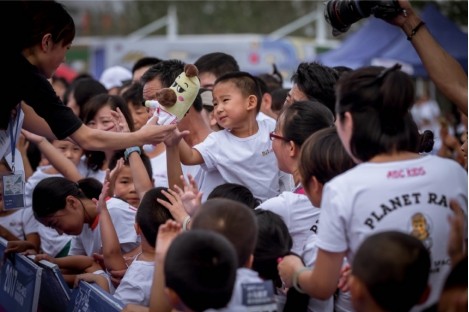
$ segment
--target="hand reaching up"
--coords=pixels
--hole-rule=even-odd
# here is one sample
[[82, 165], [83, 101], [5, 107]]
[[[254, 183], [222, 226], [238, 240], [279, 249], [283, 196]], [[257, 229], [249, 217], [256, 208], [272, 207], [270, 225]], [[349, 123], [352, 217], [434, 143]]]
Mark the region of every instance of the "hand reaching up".
[[181, 174], [181, 180], [184, 186], [183, 190], [176, 185], [174, 187], [177, 192], [181, 198], [181, 200], [187, 213], [192, 217], [195, 213], [201, 206], [202, 197], [203, 193], [198, 190], [197, 184], [192, 175], [188, 174], [189, 184]]
[[170, 245], [176, 236], [180, 234], [182, 230], [180, 224], [172, 220], [167, 220], [165, 224], [161, 225], [158, 230], [158, 233], [155, 246], [155, 260], [158, 262], [164, 262], [165, 257]]

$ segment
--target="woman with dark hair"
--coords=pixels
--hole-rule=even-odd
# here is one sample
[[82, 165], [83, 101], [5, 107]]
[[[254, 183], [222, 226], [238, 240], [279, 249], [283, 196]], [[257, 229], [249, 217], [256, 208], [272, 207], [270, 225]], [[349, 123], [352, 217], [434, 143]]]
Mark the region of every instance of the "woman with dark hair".
[[[317, 298], [328, 298], [336, 291], [344, 255], [352, 266], [355, 252], [366, 237], [379, 231], [393, 230], [416, 235], [428, 246], [432, 258], [432, 266], [429, 281], [432, 289], [429, 298], [421, 309], [434, 303], [438, 300], [445, 277], [451, 268], [447, 248], [450, 227], [447, 221], [452, 212], [449, 208], [450, 199], [456, 199], [463, 207], [467, 207], [467, 172], [454, 161], [430, 155], [425, 156], [418, 153], [421, 138], [417, 131], [410, 112], [414, 99], [414, 89], [412, 79], [396, 65], [390, 68], [374, 67], [361, 68], [341, 77], [337, 86], [336, 121], [337, 131], [346, 151], [358, 165], [328, 182], [324, 188], [321, 204], [320, 229], [317, 241], [318, 251], [316, 263], [312, 270], [306, 269], [299, 258], [287, 255], [279, 265], [280, 275], [287, 285], [296, 287]], [[389, 292], [387, 311], [407, 311], [417, 302], [410, 302], [412, 290], [408, 290], [399, 300]]]
[[[83, 148], [91, 150], [100, 150], [104, 148], [122, 148], [149, 143], [160, 143], [173, 130], [175, 126], [148, 126], [136, 133], [114, 133], [95, 130], [83, 125], [79, 118], [74, 115], [72, 111], [63, 104], [47, 79], [51, 78], [57, 68], [65, 59], [65, 54], [70, 48], [75, 35], [75, 25], [71, 16], [60, 3], [53, 1], [9, 1], [0, 3], [0, 27], [3, 31], [2, 36], [6, 43], [3, 52], [1, 68], [3, 73], [8, 79], [4, 80], [0, 116], [0, 158], [11, 152], [11, 146], [15, 146], [18, 134], [22, 127], [36, 134], [48, 137], [62, 139], [70, 137]], [[11, 21], [16, 22], [12, 31]]]

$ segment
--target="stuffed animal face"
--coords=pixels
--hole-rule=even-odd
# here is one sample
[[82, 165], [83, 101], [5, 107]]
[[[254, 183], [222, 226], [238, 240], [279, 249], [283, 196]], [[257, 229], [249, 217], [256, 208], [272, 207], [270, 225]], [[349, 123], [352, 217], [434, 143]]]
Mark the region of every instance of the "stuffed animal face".
[[200, 88], [200, 82], [197, 75], [198, 71], [196, 66], [192, 64], [187, 64], [184, 69], [184, 72], [179, 75], [169, 89], [164, 89], [157, 93], [157, 99], [167, 112], [176, 116], [178, 120], [182, 119], [193, 103], [197, 95]]
[[191, 106], [198, 93], [200, 86], [200, 82], [197, 76], [189, 77], [184, 71], [176, 78], [174, 82], [170, 88], [176, 93], [177, 100], [175, 105], [187, 105], [188, 102]]

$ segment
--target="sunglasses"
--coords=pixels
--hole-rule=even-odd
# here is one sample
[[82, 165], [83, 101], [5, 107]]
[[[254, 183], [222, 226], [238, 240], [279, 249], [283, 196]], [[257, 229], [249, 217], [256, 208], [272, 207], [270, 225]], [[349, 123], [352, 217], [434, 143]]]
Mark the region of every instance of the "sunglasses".
[[290, 140], [286, 138], [276, 134], [275, 133], [274, 131], [273, 131], [269, 133], [270, 140], [271, 140], [277, 139], [282, 140], [286, 142], [289, 142]]

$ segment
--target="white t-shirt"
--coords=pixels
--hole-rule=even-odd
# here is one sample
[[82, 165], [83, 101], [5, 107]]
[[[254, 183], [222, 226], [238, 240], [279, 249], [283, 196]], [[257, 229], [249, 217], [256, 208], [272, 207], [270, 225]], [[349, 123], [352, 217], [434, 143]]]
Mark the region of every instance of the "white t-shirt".
[[[41, 248], [43, 252], [50, 255], [55, 257], [65, 246], [73, 237], [66, 234], [59, 235], [56, 230], [45, 226], [39, 223], [38, 229], [41, 241]], [[32, 207], [32, 194], [37, 184], [41, 181], [46, 178], [53, 177], [63, 177], [63, 175], [59, 173], [55, 174], [49, 174], [44, 171], [51, 167], [49, 164], [48, 166], [42, 166], [38, 167], [34, 173], [29, 178], [25, 185], [25, 207]]]
[[203, 193], [202, 198], [202, 202], [206, 201], [208, 196], [212, 192], [214, 188], [222, 184], [226, 183], [226, 182], [221, 175], [216, 169], [210, 170], [210, 171], [199, 165], [189, 166], [182, 165], [182, 170], [185, 178], [189, 172], [194, 178], [198, 186], [199, 191]]
[[153, 278], [154, 266], [155, 266], [154, 262], [143, 261], [136, 259], [131, 263], [115, 292], [114, 297], [122, 301], [124, 305], [131, 304], [136, 304], [148, 307], [150, 298], [151, 289]]
[[292, 251], [300, 255], [306, 242], [306, 240], [310, 234], [313, 226], [319, 218], [320, 209], [313, 206], [307, 196], [303, 194], [299, 194], [291, 192], [283, 192], [278, 196], [267, 200], [259, 205], [256, 209], [262, 209], [271, 211], [281, 216], [289, 231], [293, 241]]
[[366, 237], [377, 232], [395, 230], [417, 236], [429, 250], [431, 255], [431, 272], [429, 280], [432, 290], [425, 306], [433, 305], [438, 299], [445, 279], [451, 268], [447, 248], [450, 226], [447, 219], [452, 213], [449, 207], [450, 199], [457, 199], [467, 215], [467, 196], [468, 184], [466, 171], [454, 161], [433, 156], [427, 156], [411, 160], [382, 163], [363, 163], [335, 178], [326, 184], [323, 192], [320, 227], [317, 244], [319, 248], [331, 252], [347, 252], [348, 261], [352, 264], [356, 250]]
[[246, 186], [253, 193], [255, 197], [263, 201], [267, 199], [278, 195], [280, 191], [279, 187], [280, 171], [277, 166], [277, 162], [273, 152], [269, 134], [274, 128], [266, 122], [258, 122], [259, 128], [258, 132], [250, 137], [242, 138], [236, 137], [227, 129], [210, 133], [204, 141], [193, 147], [199, 151], [204, 160], [204, 165], [208, 170], [217, 169], [225, 181], [240, 184]]
[[274, 287], [272, 281], [263, 281], [259, 276], [257, 272], [247, 268], [238, 268], [237, 271], [235, 284], [232, 297], [226, 308], [217, 310], [217, 311], [232, 312], [250, 312], [277, 311], [277, 305], [275, 301], [274, 290], [273, 292]]
[[[135, 220], [136, 208], [117, 198], [111, 198], [106, 201], [108, 210], [117, 234], [121, 248], [122, 253], [126, 253], [138, 247], [140, 242], [134, 228]], [[69, 255], [85, 255], [92, 256], [93, 253], [101, 253], [101, 248], [102, 244], [99, 223], [97, 222], [94, 227], [90, 227], [88, 224], [84, 224], [83, 229], [81, 234], [73, 238]]]
[[38, 233], [39, 222], [34, 218], [33, 212], [31, 208], [21, 208], [15, 210], [15, 212], [5, 216], [0, 216], [0, 225], [4, 227], [21, 240], [25, 240], [27, 235], [35, 233]]

